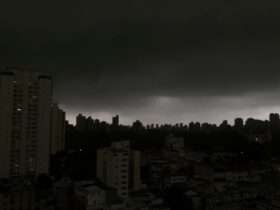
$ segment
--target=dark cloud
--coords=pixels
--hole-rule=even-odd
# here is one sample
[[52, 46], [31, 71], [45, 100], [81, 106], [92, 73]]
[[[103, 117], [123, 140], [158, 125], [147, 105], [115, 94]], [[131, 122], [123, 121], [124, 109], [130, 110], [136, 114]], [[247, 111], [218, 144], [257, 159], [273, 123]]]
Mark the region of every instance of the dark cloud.
[[[90, 113], [121, 113], [126, 119], [141, 118], [147, 121], [176, 119], [182, 116], [200, 119], [214, 119], [219, 109], [228, 117], [227, 113], [243, 113], [254, 104], [251, 115], [268, 107], [274, 110], [278, 103], [270, 93], [278, 93], [280, 78], [279, 68], [280, 44], [279, 16], [280, 3], [276, 1], [262, 1], [258, 0], [238, 1], [205, 0], [191, 1], [176, 0], [150, 1], [146, 0], [120, 1], [107, 0], [103, 1], [82, 0], [40, 1], [31, 0], [27, 1], [11, 0], [0, 4], [0, 65], [29, 64], [41, 71], [51, 72], [55, 79], [55, 98], [60, 102], [72, 113], [82, 111]], [[168, 104], [159, 104], [162, 97], [168, 98]], [[231, 100], [240, 99], [233, 107]]]

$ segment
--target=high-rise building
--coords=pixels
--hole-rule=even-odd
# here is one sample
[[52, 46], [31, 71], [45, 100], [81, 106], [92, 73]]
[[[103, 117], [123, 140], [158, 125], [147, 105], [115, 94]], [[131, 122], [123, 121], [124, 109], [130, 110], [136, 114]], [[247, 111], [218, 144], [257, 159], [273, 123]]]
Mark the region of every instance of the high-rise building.
[[89, 131], [93, 129], [94, 127], [94, 120], [90, 115], [87, 119], [87, 128]]
[[118, 195], [123, 198], [127, 198], [130, 191], [136, 191], [140, 189], [142, 185], [141, 184], [140, 172], [141, 160], [141, 153], [135, 150], [131, 150], [129, 141], [123, 141], [119, 142], [115, 142], [109, 147], [98, 150], [97, 155], [97, 177], [106, 184], [110, 187], [116, 188]]
[[222, 129], [226, 129], [230, 127], [230, 125], [229, 125], [227, 120], [223, 120], [223, 122], [221, 123], [219, 127]]
[[57, 104], [53, 104], [51, 110], [51, 137], [50, 152], [51, 154], [55, 154], [64, 150], [65, 146], [65, 132], [66, 126], [65, 117], [65, 113], [63, 110], [59, 108]]
[[279, 122], [280, 120], [280, 115], [277, 113], [270, 113], [269, 117], [269, 121], [272, 122]]
[[244, 126], [244, 122], [242, 118], [236, 118], [234, 121], [234, 127], [235, 129], [239, 129], [239, 130], [243, 128]]
[[276, 130], [278, 130], [280, 127], [280, 115], [277, 113], [270, 113], [269, 117], [269, 121], [270, 123], [271, 129]]
[[112, 120], [112, 125], [115, 126], [119, 126], [119, 115], [117, 115], [113, 117]]
[[87, 127], [87, 118], [81, 114], [79, 114], [76, 118], [76, 127], [78, 131], [82, 132], [86, 131]]
[[52, 95], [52, 81], [51, 77], [37, 74], [28, 69], [16, 67], [9, 67], [5, 71], [0, 73], [0, 177], [6, 177], [28, 175], [47, 174], [49, 170], [49, 156], [50, 134], [50, 119]]

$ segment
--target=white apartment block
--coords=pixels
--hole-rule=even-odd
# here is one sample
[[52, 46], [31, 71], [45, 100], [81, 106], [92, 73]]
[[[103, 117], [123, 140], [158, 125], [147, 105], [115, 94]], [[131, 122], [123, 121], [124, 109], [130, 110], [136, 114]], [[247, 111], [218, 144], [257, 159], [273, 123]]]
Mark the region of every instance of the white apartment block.
[[120, 197], [125, 198], [129, 197], [129, 191], [135, 191], [141, 189], [140, 169], [141, 161], [140, 163], [141, 157], [139, 151], [131, 150], [130, 147], [129, 141], [123, 141], [117, 142], [112, 143], [111, 147], [104, 148], [98, 150], [97, 155], [97, 177], [106, 184], [110, 187], [112, 187], [116, 189]]

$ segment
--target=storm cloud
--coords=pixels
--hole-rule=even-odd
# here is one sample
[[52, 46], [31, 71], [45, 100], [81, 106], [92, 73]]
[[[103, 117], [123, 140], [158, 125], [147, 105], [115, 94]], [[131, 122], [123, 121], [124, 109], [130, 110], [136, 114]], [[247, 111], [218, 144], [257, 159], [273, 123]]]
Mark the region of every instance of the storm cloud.
[[237, 116], [266, 118], [270, 111], [280, 111], [279, 102], [280, 60], [280, 32], [279, 28], [280, 18], [279, 12], [280, 6], [279, 1], [225, 1], [217, 0], [183, 1], [179, 0], [150, 1], [146, 0], [118, 1], [108, 0], [104, 1], [74, 0], [48, 1], [23, 1], [15, 0], [0, 3], [0, 64], [4, 66], [19, 64], [32, 65], [36, 70], [50, 73], [54, 78], [54, 97], [67, 111], [69, 119], [73, 121], [75, 114], [82, 112], [107, 120], [114, 114], [120, 113], [124, 124], [139, 118], [145, 122], [188, 122], [192, 120], [219, 122], [223, 119], [232, 119]]

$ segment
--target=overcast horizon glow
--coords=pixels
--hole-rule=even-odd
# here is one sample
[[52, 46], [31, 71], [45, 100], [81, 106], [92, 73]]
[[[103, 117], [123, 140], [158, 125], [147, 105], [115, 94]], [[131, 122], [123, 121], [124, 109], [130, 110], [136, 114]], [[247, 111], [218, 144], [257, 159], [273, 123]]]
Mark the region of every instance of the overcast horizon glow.
[[[198, 122], [203, 123], [205, 122], [219, 124], [224, 120], [226, 120], [231, 124], [233, 124], [235, 118], [242, 117], [244, 121], [248, 118], [253, 118], [263, 120], [267, 120], [270, 113], [280, 113], [280, 106], [259, 105], [256, 98], [247, 101], [246, 103], [248, 107], [241, 107], [245, 105], [240, 103], [244, 98], [239, 97], [223, 99], [215, 98], [215, 102], [206, 104], [202, 107], [197, 107], [191, 103], [186, 102], [186, 98], [184, 101], [167, 97], [156, 97], [151, 103], [141, 110], [141, 114], [137, 113], [137, 106], [135, 112], [134, 112], [132, 108], [128, 115], [126, 115], [125, 110], [112, 110], [108, 112], [104, 111], [94, 112], [78, 110], [73, 111], [66, 106], [62, 107], [68, 111], [67, 118], [71, 124], [75, 124], [76, 116], [80, 113], [88, 117], [90, 116], [97, 119], [111, 123], [112, 117], [119, 113], [120, 117], [120, 123], [124, 125], [131, 125], [134, 121], [139, 120], [145, 124], [171, 124], [182, 123], [187, 124], [191, 122]], [[209, 102], [209, 99], [204, 99], [199, 98], [199, 103], [205, 103]], [[216, 104], [225, 104], [225, 107], [216, 107]], [[226, 107], [226, 106], [230, 100], [231, 107]]]

